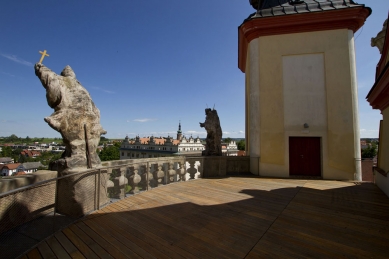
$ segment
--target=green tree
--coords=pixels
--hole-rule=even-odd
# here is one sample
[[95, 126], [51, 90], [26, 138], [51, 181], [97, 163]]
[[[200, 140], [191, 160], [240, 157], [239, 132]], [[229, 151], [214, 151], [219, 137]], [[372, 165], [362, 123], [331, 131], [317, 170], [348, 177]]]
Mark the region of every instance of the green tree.
[[4, 146], [3, 148], [2, 146], [2, 151], [0, 152], [0, 156], [3, 157], [12, 157], [12, 148], [8, 146]]
[[10, 135], [12, 136], [7, 137], [7, 141], [10, 142], [15, 142], [19, 140], [19, 138], [14, 134]]
[[238, 141], [237, 144], [238, 150], [243, 150], [244, 152], [245, 148], [245, 140], [241, 139], [243, 140]]
[[232, 139], [228, 137], [229, 138], [225, 138], [223, 142], [226, 143], [231, 143]]
[[120, 159], [120, 154], [119, 147], [116, 145], [110, 146], [106, 146], [106, 144], [100, 153], [99, 152], [99, 156], [101, 160], [101, 161], [105, 161], [118, 160]]
[[377, 154], [377, 145], [376, 143], [372, 143], [372, 144], [365, 148], [361, 150], [361, 154], [362, 158], [374, 158]]

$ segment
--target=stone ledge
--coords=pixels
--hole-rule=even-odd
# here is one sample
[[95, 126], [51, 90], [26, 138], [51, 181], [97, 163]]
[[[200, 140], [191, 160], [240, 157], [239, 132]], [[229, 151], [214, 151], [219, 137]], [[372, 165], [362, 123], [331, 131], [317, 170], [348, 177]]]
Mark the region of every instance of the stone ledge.
[[0, 181], [0, 193], [2, 193], [26, 186], [43, 181], [58, 177], [57, 176], [57, 171], [43, 170], [39, 170], [35, 172], [30, 174], [28, 174], [19, 176], [15, 176], [3, 177]]

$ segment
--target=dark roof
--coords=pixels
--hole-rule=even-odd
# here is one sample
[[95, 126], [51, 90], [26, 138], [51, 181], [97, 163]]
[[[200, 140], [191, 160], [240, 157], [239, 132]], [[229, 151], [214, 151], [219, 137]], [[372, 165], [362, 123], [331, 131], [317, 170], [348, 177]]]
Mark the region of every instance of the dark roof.
[[41, 162], [25, 162], [27, 163], [23, 163], [22, 166], [27, 170], [32, 169], [36, 169], [42, 166]]
[[13, 161], [12, 160], [12, 158], [8, 157], [0, 157], [0, 163], [7, 162]]
[[[263, 0], [263, 5], [258, 8], [257, 12], [250, 15], [246, 20], [258, 18], [287, 15], [307, 13], [329, 11], [349, 8], [362, 7], [366, 6], [362, 4], [358, 4], [352, 0], [308, 0], [294, 1], [300, 3], [294, 4], [292, 0]], [[371, 15], [371, 9], [367, 7], [370, 11]]]

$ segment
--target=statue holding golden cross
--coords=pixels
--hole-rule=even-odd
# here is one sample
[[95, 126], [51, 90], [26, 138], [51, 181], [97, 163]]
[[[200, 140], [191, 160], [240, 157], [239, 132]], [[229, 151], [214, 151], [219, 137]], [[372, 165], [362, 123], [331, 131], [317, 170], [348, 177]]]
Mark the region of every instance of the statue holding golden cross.
[[43, 55], [41, 57], [39, 63], [42, 63], [43, 60], [46, 55], [48, 57], [49, 56], [46, 52], [46, 50], [42, 51], [44, 52], [40, 51], [38, 52]]

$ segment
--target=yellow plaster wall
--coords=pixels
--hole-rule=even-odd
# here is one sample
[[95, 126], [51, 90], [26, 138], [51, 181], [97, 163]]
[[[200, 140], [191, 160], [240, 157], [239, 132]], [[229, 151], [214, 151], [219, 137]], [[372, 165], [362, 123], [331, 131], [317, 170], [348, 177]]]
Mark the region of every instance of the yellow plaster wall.
[[[382, 112], [383, 116], [383, 120], [381, 122], [380, 126], [380, 130], [379, 151], [378, 162], [377, 166], [382, 169], [385, 173], [389, 172], [389, 158], [388, 160], [389, 154], [389, 107]], [[389, 197], [389, 175], [385, 176], [381, 175], [379, 172], [375, 172], [375, 182], [378, 187]]]
[[[302, 33], [260, 37], [256, 42], [259, 53], [259, 85], [251, 85], [246, 88], [259, 87], [260, 91], [260, 119], [261, 123], [260, 132], [260, 164], [279, 165], [276, 170], [283, 170], [283, 176], [289, 176], [288, 153], [288, 146], [284, 124], [284, 110], [282, 72], [282, 56], [324, 53], [325, 61], [325, 84], [327, 99], [327, 128], [325, 132], [311, 132], [311, 136], [325, 136], [326, 141], [323, 145], [323, 170], [323, 177], [335, 179], [353, 179], [355, 171], [354, 151], [354, 124], [352, 94], [352, 67], [350, 63], [349, 38], [349, 32], [347, 29]], [[252, 130], [249, 122], [248, 131]], [[266, 175], [266, 172], [261, 172], [261, 175]]]
[[[245, 102], [246, 106], [245, 107], [245, 151], [247, 156], [251, 155], [250, 154], [250, 146], [249, 127], [250, 123], [249, 114], [249, 105], [246, 105], [249, 103], [250, 97], [249, 99], [250, 87], [249, 83], [250, 73], [250, 65], [249, 58], [246, 59], [246, 64], [245, 83]], [[250, 54], [249, 48], [247, 51], [247, 56], [251, 55]]]
[[386, 172], [388, 172], [389, 170], [389, 107], [382, 112], [383, 115], [382, 128], [380, 128], [380, 135], [379, 148], [378, 167], [382, 169]]

